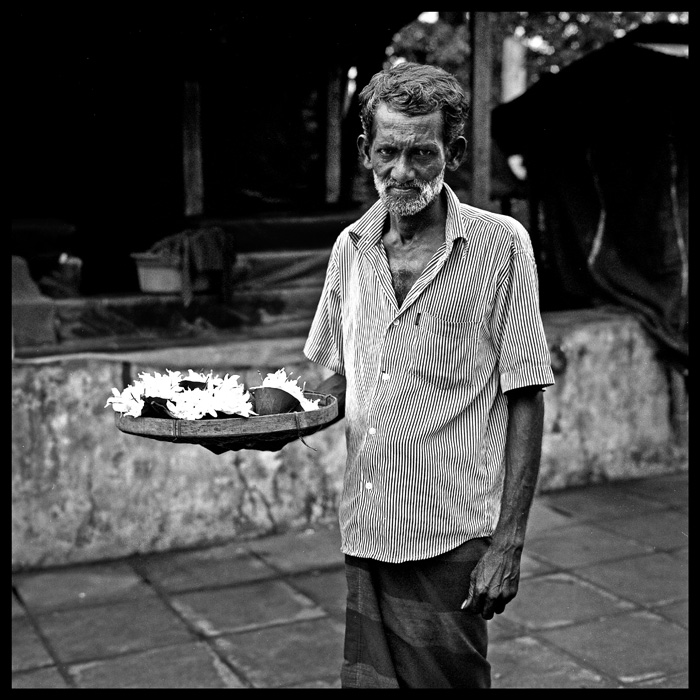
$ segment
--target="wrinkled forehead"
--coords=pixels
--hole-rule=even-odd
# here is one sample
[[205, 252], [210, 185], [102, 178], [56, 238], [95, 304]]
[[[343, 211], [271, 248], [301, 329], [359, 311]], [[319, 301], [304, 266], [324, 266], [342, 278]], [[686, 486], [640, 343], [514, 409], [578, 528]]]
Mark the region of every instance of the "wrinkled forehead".
[[415, 115], [406, 114], [381, 102], [375, 113], [373, 125], [373, 140], [384, 140], [394, 143], [418, 143], [433, 142], [439, 144], [443, 144], [443, 116], [441, 111], [435, 111], [427, 114]]

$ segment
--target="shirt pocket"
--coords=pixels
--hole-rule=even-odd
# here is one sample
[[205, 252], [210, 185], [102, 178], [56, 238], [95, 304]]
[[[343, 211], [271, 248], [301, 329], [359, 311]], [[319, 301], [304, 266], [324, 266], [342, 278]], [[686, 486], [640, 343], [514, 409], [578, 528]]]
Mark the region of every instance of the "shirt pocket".
[[412, 373], [424, 383], [443, 389], [448, 389], [469, 386], [480, 364], [480, 347], [483, 321], [455, 322], [422, 312], [415, 327], [415, 336], [412, 344], [411, 367]]

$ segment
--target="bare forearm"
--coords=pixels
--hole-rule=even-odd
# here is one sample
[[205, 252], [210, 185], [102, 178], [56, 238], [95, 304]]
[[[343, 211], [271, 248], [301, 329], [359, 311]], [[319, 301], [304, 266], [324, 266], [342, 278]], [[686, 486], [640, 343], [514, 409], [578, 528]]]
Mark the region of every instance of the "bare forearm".
[[330, 394], [336, 397], [338, 401], [338, 417], [335, 422], [343, 418], [345, 413], [346, 379], [342, 374], [334, 373], [320, 384], [316, 387], [315, 391], [319, 393]]
[[508, 393], [508, 423], [506, 447], [506, 470], [500, 518], [492, 539], [494, 545], [521, 550], [524, 543], [528, 516], [535, 492], [540, 463], [543, 428], [544, 406], [543, 393], [537, 388], [527, 388]]
[[469, 609], [487, 619], [503, 612], [506, 606], [517, 594], [520, 575], [520, 559], [524, 542], [528, 516], [534, 495], [539, 468], [543, 427], [544, 407], [542, 392], [537, 388], [525, 388], [508, 393], [508, 421], [506, 447], [506, 470], [500, 517], [491, 539], [491, 545], [472, 573], [469, 584], [469, 592], [462, 606]]

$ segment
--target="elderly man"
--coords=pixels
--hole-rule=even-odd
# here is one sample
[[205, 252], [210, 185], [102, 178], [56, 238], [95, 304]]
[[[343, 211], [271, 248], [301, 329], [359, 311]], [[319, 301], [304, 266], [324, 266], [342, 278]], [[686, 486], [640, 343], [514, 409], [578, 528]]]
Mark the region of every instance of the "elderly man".
[[462, 204], [443, 180], [445, 171], [458, 169], [467, 149], [463, 133], [468, 103], [457, 79], [437, 67], [403, 63], [375, 75], [360, 94], [363, 132], [357, 141], [364, 166], [372, 171], [379, 199], [360, 219], [340, 233], [333, 247], [323, 291], [304, 351], [307, 357], [333, 372], [316, 390], [336, 395], [346, 422], [347, 458], [339, 516], [348, 587], [343, 687], [490, 688], [490, 665], [487, 659], [487, 622], [516, 596], [525, 531], [539, 468], [543, 420], [543, 389], [554, 382], [539, 310], [536, 266], [527, 231], [514, 219]]

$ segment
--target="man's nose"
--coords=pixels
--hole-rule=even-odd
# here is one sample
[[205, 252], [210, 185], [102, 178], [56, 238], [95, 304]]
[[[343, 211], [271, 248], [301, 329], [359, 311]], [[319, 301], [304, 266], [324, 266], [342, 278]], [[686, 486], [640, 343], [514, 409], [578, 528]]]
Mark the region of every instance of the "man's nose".
[[415, 176], [412, 165], [409, 158], [402, 154], [395, 162], [392, 169], [392, 179], [399, 183], [404, 183], [409, 182], [414, 179]]

